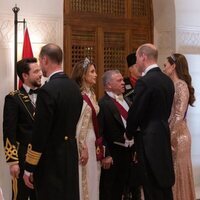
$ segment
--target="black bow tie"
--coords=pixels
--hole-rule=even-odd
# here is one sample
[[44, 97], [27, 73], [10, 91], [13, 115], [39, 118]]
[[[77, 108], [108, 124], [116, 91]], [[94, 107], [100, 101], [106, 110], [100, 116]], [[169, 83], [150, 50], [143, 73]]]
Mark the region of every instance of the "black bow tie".
[[36, 90], [30, 89], [29, 92], [30, 95], [35, 94], [37, 94], [39, 90], [40, 89], [34, 89]]

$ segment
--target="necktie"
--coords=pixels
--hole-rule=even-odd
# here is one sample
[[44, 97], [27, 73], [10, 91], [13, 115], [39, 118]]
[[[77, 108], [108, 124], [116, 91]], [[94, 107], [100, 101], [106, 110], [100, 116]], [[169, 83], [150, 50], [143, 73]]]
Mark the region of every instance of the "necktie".
[[34, 89], [30, 89], [29, 92], [30, 95], [35, 94], [39, 93], [38, 92], [38, 89], [32, 90]]
[[120, 101], [123, 102], [124, 98], [123, 99], [123, 95], [115, 95], [115, 97], [116, 101]]

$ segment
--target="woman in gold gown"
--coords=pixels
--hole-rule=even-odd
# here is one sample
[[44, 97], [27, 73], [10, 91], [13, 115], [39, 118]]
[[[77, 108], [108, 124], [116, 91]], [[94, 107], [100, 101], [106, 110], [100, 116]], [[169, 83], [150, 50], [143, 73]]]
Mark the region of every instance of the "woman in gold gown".
[[174, 164], [175, 178], [175, 184], [173, 187], [173, 192], [174, 200], [195, 200], [195, 193], [193, 177], [192, 169], [191, 154], [191, 136], [188, 127], [186, 117], [189, 104], [192, 107], [195, 100], [194, 93], [194, 89], [191, 83], [191, 77], [189, 73], [188, 63], [184, 55], [176, 53], [168, 57], [166, 62], [164, 65], [164, 72], [171, 78], [173, 82], [175, 87], [175, 91], [174, 100], [170, 117], [169, 122], [171, 134], [171, 141], [173, 160]]

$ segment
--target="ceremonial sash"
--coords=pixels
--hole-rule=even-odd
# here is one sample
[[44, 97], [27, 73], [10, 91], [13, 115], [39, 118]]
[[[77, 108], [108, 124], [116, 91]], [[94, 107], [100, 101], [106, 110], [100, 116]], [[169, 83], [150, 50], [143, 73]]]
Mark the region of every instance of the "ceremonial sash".
[[92, 104], [92, 103], [89, 98], [86, 94], [83, 94], [83, 98], [87, 104], [91, 107], [92, 111], [92, 120], [94, 128], [94, 130], [96, 138], [100, 137], [99, 136], [98, 131], [99, 130], [97, 118], [96, 112]]
[[95, 144], [96, 148], [96, 155], [97, 161], [98, 161], [102, 160], [105, 156], [105, 149], [103, 145], [103, 139], [99, 134], [99, 128], [97, 118], [96, 112], [92, 104], [92, 103], [89, 98], [86, 94], [83, 94], [83, 98], [85, 102], [89, 105], [92, 110], [92, 120], [95, 134], [96, 138]]
[[117, 107], [120, 114], [125, 120], [127, 120], [128, 114], [128, 113], [122, 105], [113, 98], [111, 97], [116, 106]]

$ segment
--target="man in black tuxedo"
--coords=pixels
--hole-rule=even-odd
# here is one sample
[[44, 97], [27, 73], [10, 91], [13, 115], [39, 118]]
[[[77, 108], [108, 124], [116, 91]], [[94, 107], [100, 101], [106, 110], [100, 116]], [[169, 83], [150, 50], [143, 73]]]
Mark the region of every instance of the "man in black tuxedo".
[[34, 190], [28, 188], [24, 183], [23, 178], [24, 164], [27, 148], [32, 136], [35, 108], [35, 103], [37, 96], [36, 89], [41, 86], [41, 80], [42, 74], [41, 69], [37, 63], [37, 58], [26, 58], [28, 59], [23, 59], [17, 62], [17, 73], [21, 81], [23, 82], [23, 86], [18, 90], [13, 91], [5, 97], [4, 111], [3, 118], [3, 130], [4, 146], [5, 150], [6, 160], [9, 166], [11, 177], [12, 175], [12, 199], [17, 200], [29, 200], [27, 199], [34, 200], [35, 196]]
[[133, 102], [128, 114], [126, 134], [127, 138], [132, 139], [133, 135], [136, 145], [137, 157], [140, 167], [142, 185], [144, 190], [145, 200], [172, 200], [173, 198], [171, 186], [172, 187], [174, 183], [174, 173], [172, 159], [170, 139], [170, 132], [168, 124], [168, 119], [170, 115], [174, 92], [174, 87], [172, 81], [163, 73], [161, 71], [157, 64], [158, 51], [154, 45], [150, 44], [145, 44], [138, 47], [136, 54], [138, 68], [143, 75], [144, 76], [137, 81], [134, 93]]
[[[35, 187], [37, 200], [53, 200], [58, 199], [75, 200], [79, 200], [78, 155], [76, 137], [75, 138], [76, 130], [76, 126], [81, 112], [82, 104], [82, 97], [78, 86], [64, 74], [61, 67], [63, 54], [61, 48], [54, 44], [48, 44], [42, 47], [39, 57], [40, 64], [45, 77], [48, 77], [47, 83], [42, 86], [38, 94], [37, 105], [34, 127], [33, 136], [27, 152], [25, 165], [24, 180], [26, 185], [31, 188]], [[33, 174], [33, 181], [32, 178], [32, 172]]]
[[98, 116], [100, 133], [103, 137], [105, 148], [105, 157], [102, 161], [102, 168], [100, 182], [100, 200], [121, 200], [122, 198], [123, 190], [128, 179], [129, 172], [131, 161], [131, 148], [133, 144], [133, 141], [126, 141], [124, 137], [125, 130], [126, 126], [126, 122], [129, 106], [127, 102], [123, 98], [124, 87], [124, 83], [123, 78], [121, 74], [118, 70], [111, 70], [105, 72], [103, 76], [103, 82], [105, 89], [105, 95], [99, 100], [100, 111]]

